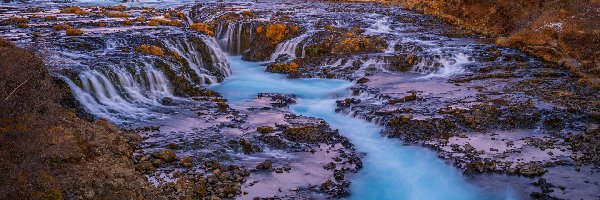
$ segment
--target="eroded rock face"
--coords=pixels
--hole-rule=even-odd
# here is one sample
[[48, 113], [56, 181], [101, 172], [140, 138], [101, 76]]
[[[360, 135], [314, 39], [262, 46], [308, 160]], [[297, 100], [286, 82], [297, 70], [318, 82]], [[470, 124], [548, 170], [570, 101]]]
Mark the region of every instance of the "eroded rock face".
[[41, 61], [32, 54], [16, 47], [7, 41], [0, 39], [0, 54], [3, 58], [0, 62], [0, 80], [1, 84], [0, 95], [2, 99], [0, 119], [0, 157], [3, 161], [0, 165], [2, 184], [0, 184], [0, 198], [6, 199], [29, 198], [33, 199], [48, 198], [54, 199], [90, 198], [135, 198], [152, 197], [154, 191], [145, 178], [135, 170], [131, 158], [135, 146], [140, 137], [128, 132], [124, 132], [104, 120], [89, 122], [75, 115], [77, 104], [70, 95], [69, 89], [59, 80], [51, 78]]

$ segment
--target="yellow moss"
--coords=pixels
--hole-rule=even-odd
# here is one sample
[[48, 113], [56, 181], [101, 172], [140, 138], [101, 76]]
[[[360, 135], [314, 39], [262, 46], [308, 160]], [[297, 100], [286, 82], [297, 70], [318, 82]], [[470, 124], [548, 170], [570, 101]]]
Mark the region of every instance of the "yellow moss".
[[242, 14], [242, 16], [249, 17], [253, 17], [254, 15], [255, 14], [251, 11], [244, 11], [240, 14]]
[[108, 11], [107, 16], [117, 18], [124, 18], [129, 17], [129, 14], [122, 12], [111, 12], [113, 11], [109, 12]]
[[123, 21], [123, 24], [126, 26], [133, 26], [133, 25], [132, 21], [128, 20], [124, 20], [126, 21]]
[[332, 53], [340, 55], [342, 54], [355, 53], [366, 51], [380, 50], [377, 44], [379, 42], [373, 42], [380, 38], [372, 38], [365, 36], [358, 36], [352, 32], [347, 32], [344, 39], [338, 43], [334, 45], [332, 49]]
[[48, 21], [56, 21], [58, 19], [57, 16], [45, 16], [44, 19]]
[[182, 12], [178, 12], [175, 14], [179, 17], [178, 18], [182, 19], [186, 19], [186, 15]]
[[104, 23], [98, 23], [97, 26], [100, 27], [104, 27], [107, 25]]
[[205, 23], [193, 23], [195, 24], [191, 24], [189, 28], [196, 31], [203, 33], [210, 36], [214, 36], [215, 34], [212, 27]]
[[123, 5], [117, 5], [115, 6], [109, 7], [110, 10], [123, 10], [127, 9], [127, 6]]
[[29, 20], [28, 19], [23, 17], [24, 18], [18, 17], [13, 17], [9, 19], [6, 21], [13, 23], [29, 23]]
[[73, 29], [73, 27], [69, 25], [65, 24], [58, 24], [56, 25], [55, 25], [52, 27], [53, 29], [58, 31], [60, 30], [64, 30]]
[[183, 25], [183, 22], [181, 20], [173, 19], [175, 20], [170, 20], [169, 22], [169, 26], [176, 26], [178, 27]]
[[151, 26], [158, 26], [158, 21], [154, 20], [152, 20], [148, 22], [148, 25]]
[[166, 19], [171, 18], [171, 16], [168, 12], [167, 14], [164, 14], [164, 18], [168, 18]]
[[151, 45], [141, 45], [135, 49], [138, 53], [139, 52], [147, 54], [156, 56], [160, 56], [160, 57], [164, 56], [164, 54], [161, 48], [157, 46]]
[[276, 44], [282, 41], [289, 32], [289, 30], [285, 24], [279, 23], [275, 23], [277, 24], [270, 24], [266, 26], [266, 30], [265, 33], [266, 37], [272, 44]]
[[170, 21], [169, 23], [169, 20], [160, 18], [159, 19], [155, 19], [156, 22], [157, 20], [158, 24], [163, 25], [169, 25]]
[[69, 13], [81, 15], [90, 13], [86, 11], [77, 6], [72, 6], [74, 7], [68, 7], [64, 8], [59, 12], [62, 13]]
[[26, 24], [20, 23], [22, 24], [18, 24], [17, 27], [20, 28], [29, 28], [29, 26], [30, 25]]
[[137, 17], [136, 20], [138, 22], [142, 22], [146, 21], [146, 18], [143, 16], [139, 16], [141, 17]]
[[261, 34], [264, 30], [263, 31], [264, 27], [263, 26], [259, 26], [257, 27], [255, 32], [258, 34]]
[[282, 73], [298, 73], [299, 64], [298, 66], [298, 64], [294, 62], [289, 62], [291, 63], [279, 64], [273, 64], [268, 66], [267, 69], [267, 70], [271, 72]]
[[174, 51], [170, 51], [171, 56], [177, 59], [177, 60], [181, 60], [181, 58], [180, 54]]
[[85, 33], [81, 30], [77, 29], [67, 29], [66, 32], [67, 35], [72, 36], [77, 36], [82, 35]]

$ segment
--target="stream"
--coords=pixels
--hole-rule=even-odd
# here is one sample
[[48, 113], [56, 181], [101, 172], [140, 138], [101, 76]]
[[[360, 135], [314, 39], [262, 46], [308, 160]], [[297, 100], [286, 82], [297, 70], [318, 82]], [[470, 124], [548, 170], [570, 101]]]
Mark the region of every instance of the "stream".
[[321, 118], [327, 121], [331, 127], [340, 131], [342, 135], [348, 137], [360, 152], [365, 152], [364, 167], [352, 181], [351, 189], [352, 199], [514, 199], [509, 195], [489, 194], [467, 182], [460, 173], [437, 158], [436, 154], [428, 150], [421, 148], [401, 145], [399, 141], [380, 136], [381, 127], [364, 120], [354, 118], [335, 112], [336, 100], [346, 97], [346, 89], [353, 84], [342, 80], [312, 78], [292, 80], [288, 79], [281, 75], [264, 72], [264, 67], [257, 62], [242, 61], [240, 57], [230, 57], [228, 59], [231, 65], [233, 75], [220, 84], [216, 84], [210, 87], [217, 91], [230, 100], [233, 105], [252, 100], [258, 93], [276, 93], [293, 94], [297, 96], [297, 103], [289, 107], [293, 112], [300, 115]]
[[[269, 1], [201, 1], [143, 0], [131, 2], [84, 0], [63, 3], [43, 0], [38, 3], [14, 2], [0, 5], [0, 36], [36, 54], [43, 60], [51, 74], [66, 81], [82, 115], [89, 119], [105, 119], [121, 128], [135, 132], [144, 139], [133, 154], [132, 163], [148, 167], [140, 171], [156, 189], [192, 177], [212, 184], [201, 198], [250, 199], [255, 197], [280, 199], [526, 199], [540, 191], [564, 198], [598, 196], [587, 187], [598, 187], [596, 168], [573, 166], [581, 156], [563, 137], [573, 139], [592, 119], [583, 112], [575, 115], [568, 106], [559, 106], [564, 99], [584, 110], [595, 109], [597, 90], [579, 88], [570, 72], [514, 49], [497, 46], [494, 40], [448, 24], [437, 18], [401, 8], [377, 3]], [[154, 154], [168, 150], [177, 156], [166, 163]], [[553, 185], [537, 184], [542, 178], [553, 181]], [[78, 28], [83, 34], [71, 35], [66, 32]], [[555, 166], [577, 169], [567, 171]]]

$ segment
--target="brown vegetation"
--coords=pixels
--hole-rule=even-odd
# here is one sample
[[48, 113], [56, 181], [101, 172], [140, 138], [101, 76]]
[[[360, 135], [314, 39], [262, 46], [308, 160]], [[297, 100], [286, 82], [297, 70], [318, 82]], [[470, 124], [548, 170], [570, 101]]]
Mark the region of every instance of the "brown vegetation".
[[135, 51], [147, 54], [161, 57], [164, 56], [164, 52], [163, 51], [160, 47], [152, 45], [141, 45], [135, 49]]
[[209, 25], [205, 23], [193, 23], [195, 24], [191, 24], [189, 28], [196, 31], [203, 33], [210, 36], [214, 36], [215, 34], [212, 27]]
[[84, 10], [77, 6], [72, 6], [74, 7], [66, 7], [60, 10], [60, 13], [69, 13], [76, 14], [80, 15], [89, 14], [89, 12]]
[[124, 18], [129, 17], [129, 14], [128, 14], [124, 12], [120, 12], [110, 11], [112, 12], [109, 12], [108, 11], [107, 16], [115, 18]]
[[77, 36], [82, 35], [85, 33], [81, 30], [77, 29], [67, 29], [66, 31], [66, 35], [73, 36]]
[[62, 81], [52, 78], [46, 70], [43, 63], [31, 53], [19, 49], [9, 42], [0, 39], [0, 77], [0, 131], [0, 187], [0, 199], [71, 199], [84, 197], [91, 199], [115, 199], [124, 198], [128, 199], [151, 198], [153, 190], [146, 178], [135, 171], [131, 160], [134, 142], [140, 139], [136, 134], [124, 132], [103, 120], [89, 122], [76, 116], [76, 101], [70, 94], [69, 88]]
[[300, 72], [298, 70], [299, 66], [298, 64], [294, 62], [289, 62], [291, 63], [278, 64], [274, 64], [270, 65], [267, 67], [267, 71], [277, 73], [282, 73], [291, 74]]

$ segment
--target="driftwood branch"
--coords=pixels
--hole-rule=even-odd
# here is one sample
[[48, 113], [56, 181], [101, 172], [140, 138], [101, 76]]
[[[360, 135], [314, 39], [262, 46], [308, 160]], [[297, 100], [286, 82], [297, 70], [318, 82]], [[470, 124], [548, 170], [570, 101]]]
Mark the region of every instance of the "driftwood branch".
[[31, 78], [31, 76], [28, 78], [22, 83], [12, 90], [12, 92], [3, 100], [6, 101], [7, 101], [12, 94], [14, 93], [23, 85]]

